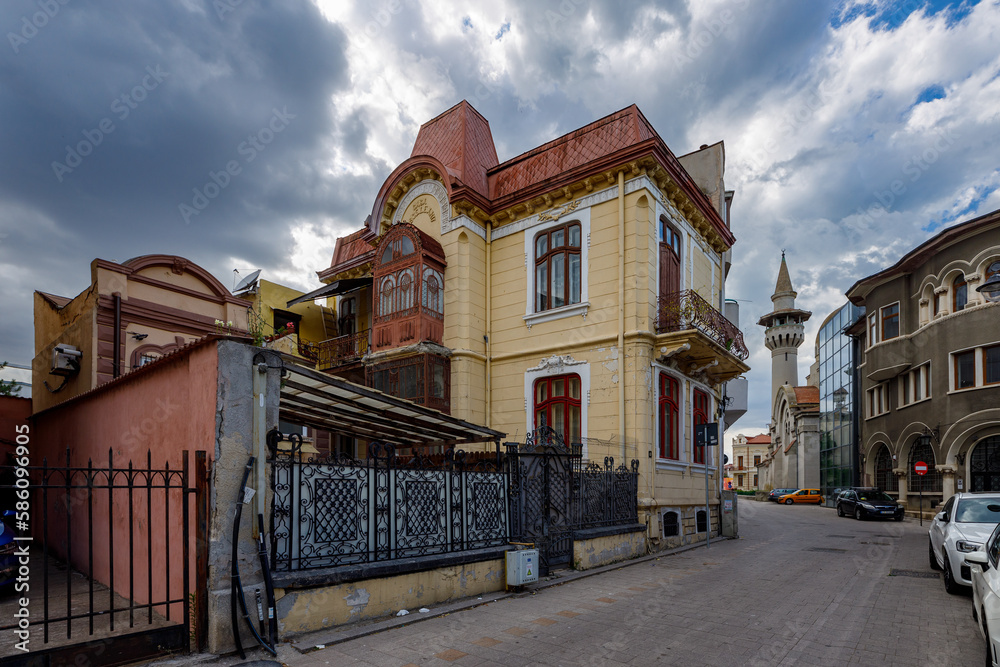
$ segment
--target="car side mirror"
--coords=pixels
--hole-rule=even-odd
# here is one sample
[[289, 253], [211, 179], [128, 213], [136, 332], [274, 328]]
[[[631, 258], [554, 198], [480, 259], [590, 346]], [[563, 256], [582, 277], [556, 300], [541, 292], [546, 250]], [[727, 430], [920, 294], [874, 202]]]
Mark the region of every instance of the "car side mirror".
[[948, 513], [945, 511], [941, 511], [937, 516], [938, 520], [945, 523], [949, 522], [949, 520]]
[[966, 553], [964, 557], [967, 562], [978, 564], [982, 567], [983, 571], [989, 570], [989, 561], [986, 552], [982, 551], [975, 551]]

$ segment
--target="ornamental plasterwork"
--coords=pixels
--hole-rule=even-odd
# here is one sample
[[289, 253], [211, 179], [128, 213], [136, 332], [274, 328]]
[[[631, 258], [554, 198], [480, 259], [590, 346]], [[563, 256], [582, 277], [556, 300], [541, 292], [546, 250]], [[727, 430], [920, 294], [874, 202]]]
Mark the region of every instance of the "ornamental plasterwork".
[[[544, 213], [526, 217], [505, 225], [492, 231], [491, 238], [494, 241], [530, 228], [547, 221], [539, 219]], [[617, 185], [592, 193], [575, 200], [577, 206], [573, 209], [585, 208], [611, 200], [617, 197]]]
[[556, 374], [561, 374], [565, 367], [583, 365], [588, 362], [575, 360], [571, 355], [553, 355], [545, 359], [543, 359], [538, 366], [528, 369], [528, 372], [553, 371]]
[[426, 214], [432, 223], [436, 221], [437, 217], [431, 206], [427, 202], [426, 200], [422, 200], [413, 205], [413, 206], [410, 210], [411, 214], [408, 220], [402, 220], [402, 221], [410, 224], [414, 224], [414, 220], [421, 214]]
[[555, 221], [568, 214], [576, 210], [580, 203], [578, 199], [577, 201], [569, 202], [562, 206], [551, 209], [538, 215], [538, 222], [551, 221]]
[[441, 224], [442, 234], [453, 229], [449, 204], [446, 190], [443, 184], [436, 180], [426, 179], [408, 190], [399, 203], [393, 215], [392, 224], [397, 224], [402, 221], [403, 214], [413, 200], [422, 195], [428, 194], [434, 197], [438, 202], [441, 213]]

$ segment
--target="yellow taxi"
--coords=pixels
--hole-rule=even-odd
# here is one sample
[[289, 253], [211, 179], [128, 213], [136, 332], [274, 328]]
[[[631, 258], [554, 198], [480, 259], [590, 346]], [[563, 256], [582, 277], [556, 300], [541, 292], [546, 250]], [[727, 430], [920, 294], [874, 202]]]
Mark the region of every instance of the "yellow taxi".
[[784, 495], [778, 498], [777, 502], [792, 505], [790, 504], [809, 503], [822, 504], [823, 500], [819, 489], [800, 489], [792, 493]]

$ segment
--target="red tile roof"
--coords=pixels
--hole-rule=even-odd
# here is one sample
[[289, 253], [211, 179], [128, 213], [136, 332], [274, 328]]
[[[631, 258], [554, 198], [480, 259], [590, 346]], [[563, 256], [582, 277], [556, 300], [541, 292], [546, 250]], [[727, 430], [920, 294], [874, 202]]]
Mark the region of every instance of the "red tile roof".
[[797, 405], [801, 406], [805, 404], [819, 404], [819, 388], [812, 386], [796, 386], [794, 389]]
[[337, 238], [330, 268], [317, 272], [321, 279], [334, 276], [340, 272], [363, 264], [374, 257], [374, 247], [368, 243], [369, 230], [365, 227], [347, 236]]
[[747, 444], [770, 444], [771, 440], [770, 436], [766, 434], [759, 434], [759, 435], [748, 437], [746, 441]]
[[635, 104], [509, 160], [500, 165], [490, 173], [491, 197], [495, 199], [548, 179], [637, 143], [656, 137], [656, 133], [639, 111]]
[[498, 160], [488, 121], [467, 102], [463, 101], [421, 126], [410, 157], [425, 155], [434, 157], [446, 166], [450, 174], [483, 196], [488, 196], [487, 170], [498, 165]]

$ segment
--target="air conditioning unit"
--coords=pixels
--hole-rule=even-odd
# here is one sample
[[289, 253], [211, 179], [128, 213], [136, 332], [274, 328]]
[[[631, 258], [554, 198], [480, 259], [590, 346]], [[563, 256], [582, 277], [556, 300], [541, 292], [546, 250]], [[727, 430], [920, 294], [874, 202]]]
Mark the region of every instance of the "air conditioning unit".
[[82, 353], [75, 346], [64, 344], [58, 344], [53, 348], [52, 355], [52, 362], [50, 370], [50, 374], [65, 376], [70, 376], [79, 372], [80, 368], [80, 360]]
[[523, 549], [519, 550], [506, 552], [506, 582], [508, 586], [519, 586], [538, 581], [539, 550], [535, 549]]

